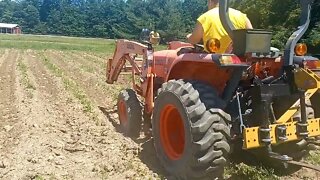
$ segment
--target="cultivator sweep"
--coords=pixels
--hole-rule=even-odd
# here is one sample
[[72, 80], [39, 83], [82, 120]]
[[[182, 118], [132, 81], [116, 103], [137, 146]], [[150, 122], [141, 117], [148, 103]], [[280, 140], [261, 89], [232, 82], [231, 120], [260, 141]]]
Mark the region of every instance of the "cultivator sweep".
[[[137, 42], [126, 40], [118, 40], [113, 58], [107, 61], [107, 83], [111, 84], [115, 82], [121, 72], [131, 70], [132, 78], [132, 89], [121, 90], [117, 103], [120, 122], [124, 134], [134, 137], [139, 136], [142, 122], [152, 130], [156, 153], [161, 163], [169, 173], [180, 179], [196, 179], [221, 177], [225, 165], [230, 154], [243, 150], [248, 152], [257, 159], [279, 165], [283, 168], [288, 168], [292, 165], [304, 166], [319, 171], [319, 167], [299, 162], [307, 153], [309, 144], [319, 144], [320, 128], [320, 60], [310, 55], [306, 55], [306, 45], [297, 43], [307, 29], [310, 21], [310, 12], [313, 0], [301, 0], [301, 24], [288, 40], [283, 55], [270, 47], [271, 41], [271, 32], [253, 29], [247, 30], [235, 30], [228, 17], [228, 0], [220, 0], [220, 15], [222, 24], [232, 39], [234, 52], [230, 54], [220, 54], [204, 51], [201, 46], [176, 41], [170, 43], [167, 50], [154, 51], [151, 42], [157, 42], [151, 34], [149, 42]], [[217, 49], [218, 47], [207, 47], [206, 49]], [[215, 46], [215, 44], [206, 43], [210, 46]]]

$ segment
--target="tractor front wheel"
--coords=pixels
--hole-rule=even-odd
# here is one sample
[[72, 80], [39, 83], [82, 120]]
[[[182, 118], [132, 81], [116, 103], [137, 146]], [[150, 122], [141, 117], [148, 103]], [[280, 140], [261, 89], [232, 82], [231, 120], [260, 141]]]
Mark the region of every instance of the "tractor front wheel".
[[212, 87], [196, 81], [172, 80], [163, 84], [156, 99], [152, 121], [152, 128], [156, 153], [161, 163], [169, 173], [180, 179], [197, 179], [221, 177], [223, 175], [224, 167], [227, 161], [227, 157], [230, 151], [230, 147], [228, 143], [230, 139], [230, 129], [228, 125], [230, 120], [230, 116], [221, 110], [224, 103], [218, 96], [216, 92]]
[[138, 99], [135, 91], [131, 89], [125, 89], [120, 92], [118, 97], [117, 108], [122, 132], [127, 136], [132, 137], [138, 137], [140, 134], [141, 125], [142, 121], [142, 107], [141, 103]]

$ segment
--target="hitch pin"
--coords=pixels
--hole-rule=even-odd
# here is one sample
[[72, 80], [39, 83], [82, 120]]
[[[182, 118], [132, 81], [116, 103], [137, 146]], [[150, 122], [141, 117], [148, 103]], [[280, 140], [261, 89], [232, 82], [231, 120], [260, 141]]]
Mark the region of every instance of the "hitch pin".
[[245, 129], [245, 126], [243, 122], [242, 112], [241, 111], [241, 107], [239, 95], [240, 93], [237, 91], [236, 93], [238, 105], [239, 114], [240, 124], [240, 131], [242, 134], [244, 127]]

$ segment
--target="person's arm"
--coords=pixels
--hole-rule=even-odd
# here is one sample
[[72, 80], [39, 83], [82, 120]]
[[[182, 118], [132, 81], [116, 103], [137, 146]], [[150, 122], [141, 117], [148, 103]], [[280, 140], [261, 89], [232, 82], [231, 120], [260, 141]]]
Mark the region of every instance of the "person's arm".
[[246, 17], [246, 29], [253, 29], [252, 25], [248, 17]]
[[194, 29], [192, 33], [187, 35], [187, 41], [192, 44], [196, 44], [200, 42], [203, 36], [204, 32], [202, 25], [198, 22], [197, 22]]

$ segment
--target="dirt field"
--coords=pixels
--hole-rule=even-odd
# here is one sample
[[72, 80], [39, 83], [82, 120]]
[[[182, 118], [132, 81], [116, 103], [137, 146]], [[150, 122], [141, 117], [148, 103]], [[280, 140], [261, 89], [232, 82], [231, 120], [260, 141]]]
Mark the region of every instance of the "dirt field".
[[[159, 164], [154, 151], [152, 140], [142, 137], [135, 142], [119, 133], [119, 125], [115, 107], [115, 103], [119, 90], [125, 87], [129, 77], [121, 76], [120, 85], [108, 85], [104, 82], [105, 78], [104, 59], [101, 55], [89, 52], [79, 51], [37, 50], [9, 49], [0, 49], [0, 175], [0, 179], [142, 179], [171, 179]], [[277, 179], [315, 179], [320, 178], [320, 174], [310, 170], [303, 169], [292, 175], [284, 177], [273, 177]], [[237, 179], [237, 173], [231, 169], [226, 177], [230, 179]], [[246, 179], [252, 179], [248, 173]]]
[[0, 120], [0, 179], [30, 179], [34, 178], [57, 179], [147, 179], [158, 178], [162, 171], [157, 164], [151, 142], [140, 139], [139, 142], [134, 142], [117, 132], [118, 120], [114, 108], [114, 101], [121, 86], [109, 86], [104, 81], [104, 72], [102, 67], [104, 60], [94, 55], [85, 53], [64, 53], [57, 51], [42, 51], [24, 50], [2, 49], [0, 59]]

